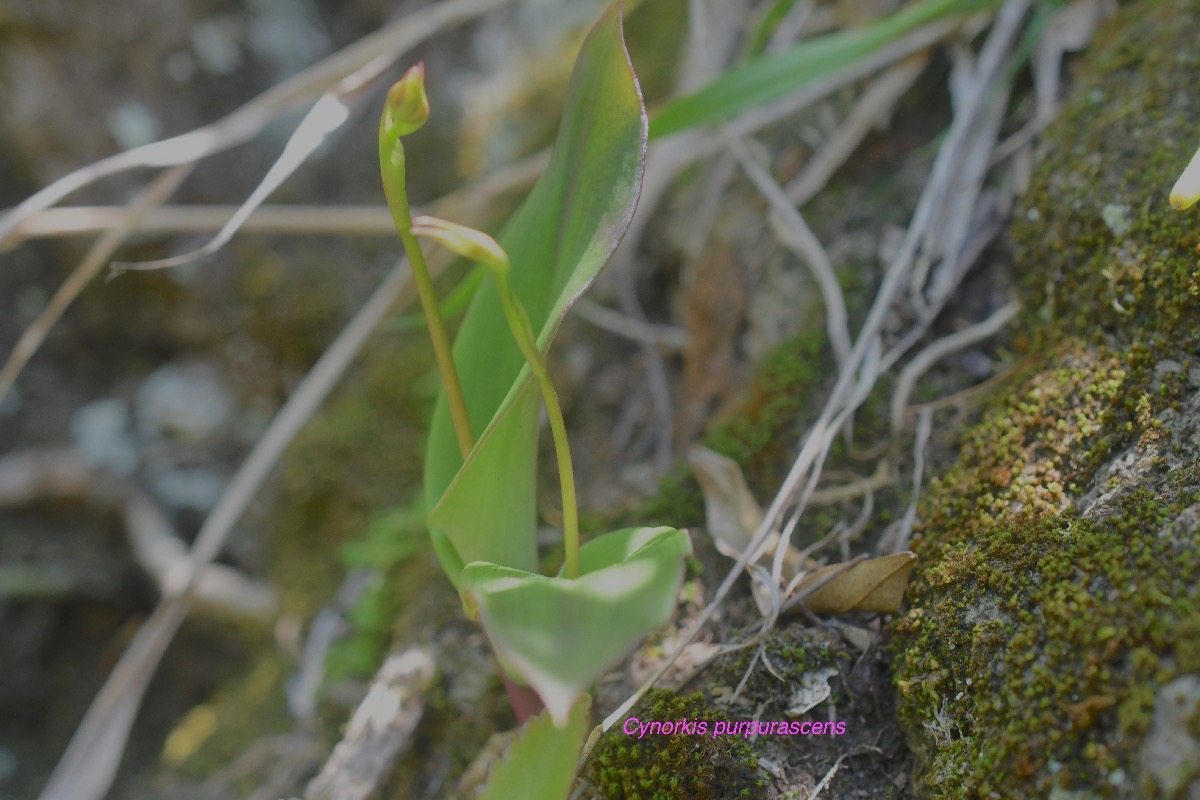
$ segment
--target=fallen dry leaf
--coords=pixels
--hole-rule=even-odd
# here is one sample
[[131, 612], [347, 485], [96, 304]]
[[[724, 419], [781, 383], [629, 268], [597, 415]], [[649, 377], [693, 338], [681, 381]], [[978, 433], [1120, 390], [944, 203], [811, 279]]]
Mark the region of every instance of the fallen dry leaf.
[[688, 460], [701, 486], [704, 498], [707, 529], [720, 553], [734, 559], [740, 558], [755, 531], [762, 522], [763, 512], [748, 488], [739, 465], [734, 460], [697, 444], [688, 451]]
[[909, 550], [903, 552], [861, 561], [846, 569], [844, 564], [835, 564], [820, 568], [807, 576], [796, 586], [793, 595], [801, 594], [806, 588], [820, 583], [838, 570], [846, 570], [802, 600], [803, 604], [812, 612], [837, 614], [856, 611], [879, 613], [896, 612], [899, 608], [917, 556]]
[[[910, 551], [855, 562], [816, 567], [810, 560], [801, 565], [799, 551], [790, 545], [784, 561], [786, 575], [798, 574], [802, 568], [812, 570], [782, 598], [786, 605], [788, 598], [803, 594], [805, 589], [829, 581], [801, 601], [813, 613], [839, 614], [857, 611], [889, 614], [898, 610], [916, 558]], [[707, 528], [719, 553], [735, 560], [740, 558], [763, 518], [763, 512], [750, 491], [738, 464], [730, 458], [698, 445], [691, 448], [687, 456], [701, 486], [704, 497]], [[751, 570], [752, 593], [760, 611], [765, 617], [771, 610], [771, 588], [764, 581], [761, 570]], [[778, 533], [772, 533], [761, 545], [751, 561], [766, 566], [780, 539]]]
[[[706, 527], [719, 553], [734, 560], [739, 560], [763, 518], [763, 511], [749, 490], [739, 465], [732, 459], [696, 444], [689, 450], [688, 459], [701, 486], [705, 501]], [[764, 580], [760, 571], [751, 570], [752, 593], [760, 613], [765, 616], [770, 613], [772, 590]], [[760, 564], [768, 568], [781, 536], [773, 531], [763, 542], [751, 559], [751, 564]], [[784, 561], [785, 575], [795, 574], [801, 567], [799, 550], [789, 545]]]

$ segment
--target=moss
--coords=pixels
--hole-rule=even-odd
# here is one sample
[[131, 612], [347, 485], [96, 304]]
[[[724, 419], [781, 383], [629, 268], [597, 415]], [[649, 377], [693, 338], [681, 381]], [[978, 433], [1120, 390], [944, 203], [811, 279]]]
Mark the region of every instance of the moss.
[[[602, 737], [585, 769], [585, 778], [608, 800], [672, 800], [676, 798], [759, 798], [767, 796], [754, 752], [743, 737], [681, 734], [673, 735], [649, 734], [639, 739], [615, 728]], [[727, 717], [705, 703], [703, 694], [681, 697], [668, 690], [652, 689], [630, 715], [642, 721], [705, 723], [708, 730], [712, 730], [718, 721], [730, 722]]]
[[984, 537], [943, 536], [941, 554], [912, 587], [914, 607], [893, 629], [904, 646], [895, 665], [901, 712], [910, 729], [931, 727], [948, 714], [963, 732], [961, 739], [926, 744], [924, 779], [931, 797], [1013, 796], [1014, 776], [1035, 796], [1043, 796], [1054, 787], [1103, 786], [1116, 769], [1130, 770], [1129, 744], [1144, 736], [1154, 704], [1153, 686], [1200, 667], [1195, 650], [1178, 644], [1200, 638], [1200, 599], [1194, 585], [1200, 573], [1200, 553], [1158, 534], [1165, 519], [1200, 499], [1200, 492], [1160, 499], [1138, 490], [1110, 517], [1100, 522], [1079, 518], [1069, 511], [1054, 516], [1021, 512], [994, 524]]
[[892, 628], [899, 710], [915, 752], [918, 790], [928, 798], [1067, 796], [1077, 790], [1092, 796], [1154, 796], [1155, 786], [1139, 773], [1138, 746], [1150, 728], [1157, 687], [1200, 666], [1200, 544], [1195, 526], [1183, 521], [1200, 500], [1195, 431], [1200, 405], [1184, 391], [1181, 375], [1200, 344], [1200, 273], [1195, 252], [1200, 224], [1167, 208], [1166, 195], [1195, 145], [1200, 99], [1185, 91], [1200, 63], [1192, 38], [1176, 21], [1199, 10], [1197, 2], [1141, 3], [1104, 31], [1092, 78], [1063, 116], [1015, 232], [1027, 304], [1025, 335], [1038, 355], [1033, 366], [988, 405], [982, 420], [964, 434], [958, 464], [930, 486], [922, 501], [922, 524], [914, 544], [920, 558], [909, 592], [911, 608]]
[[[1172, 13], [1193, 14], [1195, 5], [1183, 0], [1167, 3], [1143, 3], [1146, 13], [1131, 11], [1102, 32], [1091, 67], [1095, 75], [1056, 125], [1066, 135], [1054, 142], [1039, 168], [1039, 176], [1014, 229], [1027, 295], [1035, 299], [1026, 322], [1043, 343], [1069, 333], [1096, 342], [1115, 337], [1157, 348], [1170, 343], [1182, 351], [1195, 351], [1200, 329], [1185, 322], [1195, 318], [1200, 290], [1200, 266], [1193, 254], [1200, 237], [1194, 215], [1174, 212], [1167, 208], [1167, 194], [1195, 148], [1200, 99], [1184, 89], [1200, 66], [1200, 55], [1188, 30], [1173, 23]], [[1105, 224], [1106, 209], [1121, 207], [1129, 227], [1115, 231]]]

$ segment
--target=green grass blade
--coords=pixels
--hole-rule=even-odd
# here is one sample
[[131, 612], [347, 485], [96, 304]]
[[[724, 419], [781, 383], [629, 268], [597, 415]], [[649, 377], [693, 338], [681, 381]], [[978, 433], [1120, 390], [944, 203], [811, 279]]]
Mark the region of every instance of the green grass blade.
[[766, 47], [771, 37], [793, 8], [797, 0], [777, 0], [762, 18], [745, 50], [745, 57], [752, 58], [759, 56]]
[[826, 35], [802, 42], [780, 53], [760, 58], [730, 70], [697, 92], [674, 100], [659, 109], [651, 121], [650, 137], [658, 138], [689, 128], [710, 124], [732, 117], [745, 110], [782, 98], [814, 80], [847, 67], [914, 29], [949, 15], [961, 15], [996, 6], [996, 0], [923, 0], [864, 28]]
[[[628, 228], [639, 193], [646, 147], [646, 118], [641, 96], [623, 41], [619, 6], [614, 3], [591, 31], [582, 48], [571, 79], [563, 119], [548, 167], [498, 240], [510, 257], [512, 287], [526, 310], [544, 353], [571, 303], [589, 286]], [[539, 398], [524, 360], [510, 334], [494, 285], [486, 281], [476, 292], [454, 343], [454, 358], [465, 395], [472, 429], [481, 433], [465, 464], [458, 453], [444, 397], [436, 405], [426, 457], [425, 486], [431, 529], [440, 533], [438, 552], [452, 580], [458, 584], [459, 563], [483, 561], [534, 571], [536, 557], [534, 540], [536, 432]]]

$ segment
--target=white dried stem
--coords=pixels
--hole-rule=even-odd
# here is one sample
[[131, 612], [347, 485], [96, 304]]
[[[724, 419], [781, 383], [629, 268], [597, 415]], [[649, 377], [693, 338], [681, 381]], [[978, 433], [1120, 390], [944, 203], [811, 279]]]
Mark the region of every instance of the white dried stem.
[[1019, 311], [1019, 304], [1014, 301], [997, 310], [985, 320], [934, 341], [914, 357], [900, 373], [890, 403], [890, 423], [894, 437], [899, 434], [903, 425], [905, 411], [917, 381], [940, 359], [998, 333]]

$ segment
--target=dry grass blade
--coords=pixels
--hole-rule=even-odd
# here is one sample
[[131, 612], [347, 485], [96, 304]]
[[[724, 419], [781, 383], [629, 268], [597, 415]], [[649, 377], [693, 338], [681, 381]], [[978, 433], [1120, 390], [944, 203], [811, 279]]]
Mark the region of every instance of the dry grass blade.
[[108, 261], [113, 253], [137, 226], [140, 219], [149, 209], [160, 204], [175, 190], [191, 171], [191, 165], [180, 165], [161, 173], [133, 201], [114, 227], [105, 232], [93, 245], [69, 277], [60, 287], [40, 314], [25, 330], [0, 371], [0, 402], [4, 399], [24, 367], [40, 347], [49, 332], [87, 285]]
[[1014, 301], [1006, 305], [981, 322], [936, 340], [916, 355], [901, 372], [890, 402], [890, 419], [893, 435], [898, 434], [903, 426], [905, 411], [917, 381], [931, 366], [943, 357], [996, 334], [1019, 312], [1019, 304]]
[[[1004, 118], [1010, 86], [1004, 85], [990, 97], [966, 141], [964, 152], [938, 215], [939, 223], [937, 234], [931, 237], [932, 248], [924, 248], [913, 274], [910, 285], [911, 295], [924, 320], [931, 320], [940, 310], [961, 281], [965, 268], [964, 254], [982, 191], [990, 160]], [[928, 269], [936, 260], [937, 266], [931, 279], [926, 283]]]
[[268, 123], [297, 106], [310, 101], [347, 76], [379, 57], [394, 59], [403, 52], [440, 31], [502, 5], [508, 0], [446, 0], [408, 16], [340, 51], [262, 94], [218, 121], [185, 134], [131, 149], [72, 172], [32, 195], [0, 219], [0, 247], [4, 246], [20, 223], [36, 212], [51, 207], [74, 192], [103, 178], [136, 168], [172, 166], [192, 162], [242, 143], [256, 136]]
[[933, 411], [928, 409], [919, 412], [913, 448], [914, 453], [912, 485], [909, 503], [902, 518], [888, 528], [877, 544], [877, 553], [893, 553], [905, 550], [909, 544], [919, 502], [925, 467], [925, 453], [932, 431]]
[[[240, 229], [245, 232], [310, 235], [395, 235], [394, 223], [386, 206], [263, 206], [253, 210]], [[547, 150], [501, 169], [440, 198], [433, 203], [443, 215], [455, 218], [476, 218], [499, 197], [529, 187], [545, 168], [549, 154]], [[24, 220], [1, 250], [9, 248], [27, 239], [65, 237], [100, 232], [117, 225], [128, 209], [124, 206], [86, 206], [44, 209]], [[148, 210], [137, 227], [139, 233], [201, 233], [219, 230], [236, 214], [239, 206], [167, 206]]]
[[148, 270], [168, 268], [184, 265], [215, 253], [231, 239], [258, 206], [316, 151], [329, 135], [350, 118], [350, 102], [357, 97], [391, 65], [394, 56], [386, 55], [375, 59], [342, 80], [320, 97], [292, 134], [279, 157], [262, 180], [213, 239], [198, 249], [172, 257], [146, 262], [112, 264], [114, 273], [126, 270]]
[[[386, 206], [272, 206], [262, 205], [252, 211], [240, 228], [244, 232], [296, 235], [395, 235], [394, 223]], [[29, 239], [64, 238], [101, 232], [115, 226], [128, 209], [124, 206], [77, 206], [46, 209], [28, 218], [16, 231], [8, 243], [10, 247]], [[149, 210], [137, 225], [139, 234], [188, 233], [209, 233], [222, 229], [241, 207], [229, 205], [190, 205], [186, 206], [164, 206]]]
[[849, 158], [869, 133], [891, 114], [898, 101], [923, 73], [930, 60], [928, 52], [919, 52], [890, 67], [871, 81], [844, 120], [829, 134], [821, 148], [812, 156], [801, 171], [786, 187], [787, 198], [797, 207], [802, 206], [824, 188], [832, 176]]
[[765, 169], [753, 160], [746, 148], [740, 141], [732, 139], [729, 147], [745, 172], [771, 206], [771, 223], [776, 236], [795, 254], [807, 264], [820, 289], [825, 306], [827, 332], [839, 369], [844, 370], [849, 362], [851, 349], [845, 300], [831, 261], [820, 243], [801, 215], [788, 199], [783, 189]]
[[166, 597], [151, 616], [144, 622], [92, 704], [39, 797], [39, 800], [99, 800], [107, 794], [124, 751], [126, 741], [147, 686], [163, 654], [186, 615], [189, 603], [186, 596]]

